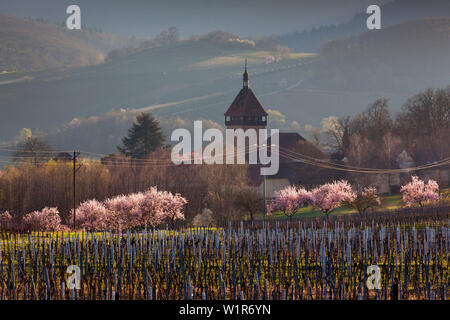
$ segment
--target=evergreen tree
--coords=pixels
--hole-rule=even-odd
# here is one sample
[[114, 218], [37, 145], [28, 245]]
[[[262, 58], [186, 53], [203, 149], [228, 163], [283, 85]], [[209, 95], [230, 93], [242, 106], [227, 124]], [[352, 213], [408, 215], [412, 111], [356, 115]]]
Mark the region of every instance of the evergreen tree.
[[155, 150], [163, 145], [164, 138], [158, 121], [153, 117], [151, 113], [142, 113], [136, 117], [136, 120], [128, 131], [127, 136], [122, 139], [123, 147], [119, 146], [118, 147], [119, 152], [127, 156], [137, 159], [141, 159], [147, 157], [149, 153]]

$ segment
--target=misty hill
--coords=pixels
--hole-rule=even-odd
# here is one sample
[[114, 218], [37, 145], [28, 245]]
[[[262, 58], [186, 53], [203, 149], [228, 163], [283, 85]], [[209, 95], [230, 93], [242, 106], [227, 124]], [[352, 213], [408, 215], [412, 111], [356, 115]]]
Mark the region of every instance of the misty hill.
[[39, 21], [0, 14], [0, 72], [39, 70], [58, 67], [76, 67], [92, 65], [104, 62], [106, 54], [114, 49], [130, 45], [130, 41], [124, 37], [102, 33], [92, 29], [83, 30], [69, 30], [65, 27]]
[[398, 91], [411, 92], [417, 91], [427, 87], [436, 87], [449, 85], [450, 61], [448, 57], [450, 50], [450, 18], [437, 18], [411, 21], [372, 32], [366, 32], [362, 35], [343, 40], [336, 40], [327, 43], [321, 52], [323, 63], [320, 67], [316, 68], [316, 73], [310, 84], [324, 88], [329, 88], [345, 90], [389, 90], [393, 88]]
[[293, 128], [309, 124], [318, 126], [324, 117], [353, 115], [365, 109], [368, 104], [381, 97], [386, 97], [393, 112], [398, 111], [407, 98], [429, 87], [440, 88], [449, 86], [448, 51], [448, 19], [428, 19], [410, 22], [373, 32], [368, 32], [349, 39], [332, 42], [324, 48], [319, 57], [313, 57], [303, 54], [290, 54], [279, 62], [266, 64], [266, 58], [277, 53], [250, 46], [242, 47], [226, 46], [221, 42], [195, 39], [180, 41], [168, 46], [160, 46], [115, 59], [108, 63], [89, 67], [20, 74], [20, 78], [11, 79], [0, 74], [0, 104], [2, 111], [0, 141], [12, 140], [23, 127], [48, 132], [46, 136], [55, 148], [66, 149], [78, 148], [90, 151], [105, 153], [113, 152], [136, 112], [151, 111], [166, 127], [166, 134], [175, 126], [187, 128], [194, 119], [211, 119], [211, 126], [223, 125], [224, 113], [242, 86], [242, 71], [245, 57], [249, 58], [250, 86], [266, 110], [275, 110], [268, 118], [278, 118], [277, 126]]
[[[321, 48], [321, 46], [332, 40], [343, 38], [347, 38], [367, 31], [366, 22], [368, 15], [364, 12], [354, 16], [349, 22], [338, 25], [325, 25], [301, 32], [296, 32], [275, 37], [274, 40], [279, 43], [298, 51], [315, 52]], [[450, 1], [446, 0], [395, 0], [381, 6], [381, 12], [382, 28], [402, 23], [411, 20], [421, 19], [433, 17], [450, 17]]]
[[251, 73], [259, 73], [251, 81], [259, 77], [269, 80], [266, 85], [269, 90], [273, 85], [274, 78], [264, 75], [274, 70], [294, 63], [306, 57], [300, 54], [290, 54], [288, 58], [280, 57], [281, 61], [265, 65], [266, 57], [277, 53], [257, 49], [248, 44], [237, 46], [227, 40], [227, 46], [212, 36], [180, 41], [167, 46], [160, 46], [114, 59], [106, 63], [88, 67], [69, 69], [65, 68], [0, 76], [0, 103], [2, 116], [0, 130], [0, 141], [10, 140], [24, 127], [47, 132], [58, 128], [64, 123], [69, 123], [76, 118], [80, 119], [104, 115], [112, 110], [129, 109], [142, 109], [166, 116], [174, 114], [196, 119], [200, 117], [223, 121], [223, 111], [232, 100], [242, 84], [240, 77], [243, 71], [244, 59], [248, 58]]

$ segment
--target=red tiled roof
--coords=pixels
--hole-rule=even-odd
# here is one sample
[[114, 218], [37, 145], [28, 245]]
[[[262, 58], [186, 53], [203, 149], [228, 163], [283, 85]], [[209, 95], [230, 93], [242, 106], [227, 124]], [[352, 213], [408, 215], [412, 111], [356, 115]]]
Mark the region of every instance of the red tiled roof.
[[250, 88], [244, 86], [240, 91], [224, 115], [227, 116], [242, 116], [246, 115], [255, 116], [267, 116], [267, 114], [254, 94]]

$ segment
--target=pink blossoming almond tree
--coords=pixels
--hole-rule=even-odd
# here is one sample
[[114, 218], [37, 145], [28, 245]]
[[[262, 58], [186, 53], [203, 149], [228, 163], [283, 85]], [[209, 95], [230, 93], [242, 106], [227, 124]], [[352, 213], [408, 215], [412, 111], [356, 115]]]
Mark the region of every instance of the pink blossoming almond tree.
[[140, 206], [141, 201], [144, 197], [142, 193], [136, 193], [132, 194], [126, 195], [121, 195], [105, 200], [104, 204], [107, 209], [106, 225], [108, 229], [117, 230], [130, 229], [136, 227], [140, 225], [142, 220], [142, 212]]
[[160, 224], [167, 220], [173, 224], [176, 220], [184, 220], [184, 215], [183, 210], [188, 201], [179, 194], [174, 194], [167, 191], [160, 191], [155, 187], [151, 187], [148, 191], [116, 196], [105, 200], [104, 202], [100, 202], [94, 199], [85, 202], [80, 205], [77, 210], [77, 226], [83, 229], [92, 230], [119, 230], [130, 229], [142, 226], [155, 226]]
[[405, 204], [409, 207], [415, 206], [417, 205], [421, 207], [429, 203], [437, 202], [440, 200], [439, 191], [439, 186], [437, 182], [433, 180], [430, 180], [426, 183], [420, 179], [416, 176], [412, 176], [412, 181], [403, 186], [400, 191], [402, 194], [402, 199]]
[[311, 202], [313, 206], [319, 209], [326, 214], [327, 218], [331, 212], [345, 203], [351, 203], [356, 199], [356, 195], [351, 186], [346, 180], [342, 180], [340, 181], [336, 181], [322, 185], [316, 188], [311, 191]]
[[187, 204], [187, 200], [178, 193], [174, 194], [170, 192], [164, 191], [160, 192], [161, 200], [161, 205], [162, 209], [158, 218], [162, 221], [167, 220], [171, 221], [172, 227], [176, 220], [184, 220], [183, 208]]
[[46, 207], [39, 211], [34, 211], [24, 216], [22, 221], [24, 225], [28, 230], [49, 232], [58, 231], [64, 231], [68, 230], [68, 227], [62, 224], [58, 209], [59, 208], [52, 208]]
[[311, 193], [303, 188], [297, 188], [293, 186], [289, 186], [284, 189], [275, 192], [275, 198], [273, 202], [269, 204], [268, 209], [268, 215], [275, 211], [281, 211], [290, 218], [303, 206], [307, 204], [311, 203]]
[[93, 199], [94, 200], [89, 200], [82, 203], [80, 205], [77, 209], [76, 224], [77, 228], [85, 229], [91, 231], [97, 231], [106, 229], [108, 225], [110, 213], [103, 203]]

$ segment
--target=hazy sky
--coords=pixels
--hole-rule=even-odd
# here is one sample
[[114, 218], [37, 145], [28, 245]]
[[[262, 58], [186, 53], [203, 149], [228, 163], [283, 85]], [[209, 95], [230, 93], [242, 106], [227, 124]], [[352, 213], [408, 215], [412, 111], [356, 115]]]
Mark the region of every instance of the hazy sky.
[[68, 5], [77, 3], [81, 8], [83, 24], [99, 27], [108, 32], [145, 37], [151, 37], [170, 26], [177, 26], [180, 30], [183, 37], [204, 33], [215, 30], [223, 30], [245, 36], [263, 35], [290, 32], [315, 26], [346, 22], [355, 14], [364, 10], [370, 4], [383, 4], [391, 0], [0, 0], [0, 13], [38, 18], [45, 18], [55, 22], [64, 22], [67, 16], [65, 12]]

